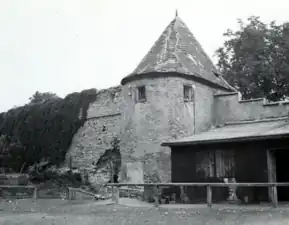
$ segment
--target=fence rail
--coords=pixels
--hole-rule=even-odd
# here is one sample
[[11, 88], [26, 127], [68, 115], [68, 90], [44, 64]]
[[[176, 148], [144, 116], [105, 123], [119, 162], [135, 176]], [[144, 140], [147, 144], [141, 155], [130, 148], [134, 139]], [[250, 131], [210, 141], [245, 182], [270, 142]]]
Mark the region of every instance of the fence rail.
[[[156, 193], [159, 193], [159, 188], [162, 187], [180, 187], [181, 189], [184, 187], [206, 187], [206, 202], [208, 207], [212, 207], [212, 196], [213, 198], [212, 188], [217, 187], [226, 187], [230, 188], [232, 187], [236, 188], [241, 187], [266, 187], [268, 188], [269, 198], [273, 204], [273, 208], [278, 206], [278, 198], [277, 187], [289, 187], [289, 183], [144, 183], [140, 184], [124, 183], [110, 183], [105, 186], [110, 186], [116, 188], [116, 191], [114, 191], [115, 196], [114, 198], [117, 204], [119, 201], [119, 189], [122, 187], [130, 187], [134, 186], [149, 187], [153, 187], [156, 189]], [[158, 206], [159, 204], [159, 198], [158, 194], [156, 194], [155, 199], [155, 205]]]
[[37, 189], [39, 189], [35, 186], [31, 185], [0, 185], [0, 190], [5, 189], [19, 189], [17, 188], [22, 189], [33, 189], [33, 191], [32, 198], [35, 199], [37, 198]]
[[202, 186], [221, 187], [237, 186], [242, 187], [261, 187], [280, 186], [289, 187], [289, 183], [139, 183], [141, 184], [134, 183], [136, 184], [130, 183], [108, 183], [110, 184], [106, 184], [106, 186], [114, 186], [118, 187], [125, 186], [139, 186], [148, 187], [157, 186], [161, 187], [172, 186]]
[[[278, 206], [278, 194], [277, 187], [289, 187], [289, 183], [146, 183], [140, 184], [134, 183], [136, 184], [128, 183], [110, 183], [105, 185], [106, 187], [110, 187], [112, 192], [112, 199], [117, 203], [119, 203], [120, 191], [140, 191], [139, 188], [132, 188], [135, 187], [150, 187], [154, 188], [155, 192], [154, 199], [155, 205], [158, 206], [160, 201], [160, 196], [159, 192], [161, 188], [176, 187], [180, 187], [181, 192], [184, 191], [184, 187], [202, 187], [206, 188], [206, 202], [208, 207], [212, 207], [213, 192], [212, 189], [217, 187], [226, 188], [230, 188], [235, 187], [233, 188], [244, 187], [261, 187], [268, 188], [269, 198], [274, 208]], [[28, 186], [20, 185], [0, 185], [0, 189], [18, 189], [16, 188], [25, 189], [33, 189], [32, 199], [36, 199], [38, 197], [37, 195], [38, 187], [32, 185]], [[76, 193], [81, 193], [92, 198], [96, 196], [96, 194], [76, 188], [67, 188], [67, 199], [70, 200], [76, 199], [75, 198]]]
[[94, 193], [93, 193], [83, 190], [79, 188], [75, 188], [69, 187], [68, 190], [68, 194], [67, 199], [70, 200], [74, 200], [78, 197], [76, 197], [77, 193], [83, 194], [90, 197], [90, 198], [94, 199], [98, 196]]
[[[56, 197], [57, 198], [65, 199], [70, 200], [78, 200], [76, 199], [89, 200], [87, 199], [93, 200], [102, 199], [103, 196], [102, 196], [98, 194], [87, 191], [80, 188], [66, 187], [68, 188], [64, 188], [64, 191], [61, 191], [57, 190], [57, 194], [59, 192], [60, 196]], [[18, 189], [23, 190], [31, 189], [33, 190], [32, 195], [28, 194], [30, 196], [32, 196], [32, 199], [45, 199], [48, 197], [38, 192], [41, 191], [41, 188], [31, 185], [0, 185], [0, 193], [5, 190], [9, 190], [10, 191], [14, 189]], [[21, 194], [21, 191], [17, 190], [16, 191], [16, 195], [20, 192]], [[53, 189], [49, 190], [49, 189], [45, 191], [56, 191]], [[62, 194], [66, 195], [63, 197], [61, 197], [61, 193]], [[108, 188], [112, 189], [112, 186]], [[55, 198], [55, 196], [51, 197]], [[1, 194], [0, 197], [1, 199]]]

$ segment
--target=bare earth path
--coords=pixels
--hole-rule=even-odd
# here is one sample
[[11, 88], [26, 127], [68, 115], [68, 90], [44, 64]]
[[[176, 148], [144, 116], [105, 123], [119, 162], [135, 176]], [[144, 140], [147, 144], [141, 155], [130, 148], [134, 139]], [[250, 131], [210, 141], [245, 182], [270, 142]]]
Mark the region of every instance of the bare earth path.
[[284, 208], [273, 209], [269, 207], [224, 207], [219, 205], [209, 209], [204, 206], [181, 207], [181, 208], [168, 206], [157, 209], [148, 205], [144, 206], [131, 205], [129, 206], [105, 205], [100, 205], [95, 202], [76, 202], [72, 203], [64, 200], [38, 200], [34, 202], [31, 200], [20, 200], [9, 202], [1, 200], [0, 203], [0, 225], [40, 225], [67, 225], [125, 225], [129, 224], [136, 225], [143, 225], [147, 224], [160, 225], [203, 225], [207, 224], [214, 225], [244, 224], [257, 225], [289, 224], [289, 208]]

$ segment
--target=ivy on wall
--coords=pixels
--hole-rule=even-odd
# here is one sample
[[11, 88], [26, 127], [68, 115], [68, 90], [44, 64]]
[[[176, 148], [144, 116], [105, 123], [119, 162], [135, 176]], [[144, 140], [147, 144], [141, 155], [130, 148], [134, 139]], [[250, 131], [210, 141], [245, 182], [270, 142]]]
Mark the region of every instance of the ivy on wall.
[[90, 104], [96, 100], [96, 89], [91, 89], [76, 93], [68, 94], [64, 99], [56, 97], [37, 103], [32, 103], [19, 107], [11, 109], [9, 111], [0, 114], [0, 134], [5, 138], [5, 142], [10, 143], [17, 143], [17, 151], [7, 149], [7, 144], [5, 150], [6, 154], [1, 154], [2, 150], [0, 145], [0, 160], [1, 165], [5, 165], [18, 172], [22, 169], [26, 170], [30, 166], [44, 160], [48, 162], [52, 165], [60, 165], [64, 160], [74, 135], [85, 122], [87, 115], [87, 110]]

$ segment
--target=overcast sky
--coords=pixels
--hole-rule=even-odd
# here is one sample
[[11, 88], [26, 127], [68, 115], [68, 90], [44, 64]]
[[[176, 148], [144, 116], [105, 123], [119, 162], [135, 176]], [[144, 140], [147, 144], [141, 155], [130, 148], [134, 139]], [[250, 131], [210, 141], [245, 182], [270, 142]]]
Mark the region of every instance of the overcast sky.
[[175, 10], [178, 9], [179, 15], [191, 30], [210, 56], [213, 56], [214, 52], [224, 41], [222, 35], [227, 28], [236, 28], [236, 19], [257, 15], [266, 22], [272, 20], [279, 22], [289, 21], [289, 0], [201, 0], [100, 0], [0, 0], [0, 74], [1, 78], [0, 99], [0, 111], [6, 110], [16, 105], [21, 105], [27, 102], [29, 97], [37, 90], [42, 92], [51, 91], [62, 97], [69, 93], [90, 88], [102, 89], [119, 84], [122, 77], [133, 71], [139, 62], [175, 15]]

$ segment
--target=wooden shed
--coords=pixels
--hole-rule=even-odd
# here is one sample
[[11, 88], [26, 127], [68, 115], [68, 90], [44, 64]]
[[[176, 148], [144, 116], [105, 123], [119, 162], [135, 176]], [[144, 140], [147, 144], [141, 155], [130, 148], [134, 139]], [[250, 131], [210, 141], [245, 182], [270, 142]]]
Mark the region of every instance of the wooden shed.
[[[238, 183], [245, 182], [255, 183], [272, 182], [289, 182], [289, 123], [288, 118], [279, 118], [254, 121], [247, 121], [230, 123], [190, 137], [179, 140], [167, 142], [161, 145], [171, 147], [171, 175], [172, 182], [224, 182], [224, 178], [234, 178]], [[249, 187], [245, 188], [238, 188], [237, 195], [240, 200], [246, 197], [252, 202], [261, 202], [271, 200], [270, 191], [265, 187]], [[202, 187], [192, 187], [187, 190], [189, 199], [193, 202], [205, 201], [206, 195], [206, 190]], [[213, 188], [213, 201], [225, 201], [228, 196], [227, 188]], [[289, 201], [289, 187], [278, 187], [278, 201]]]

